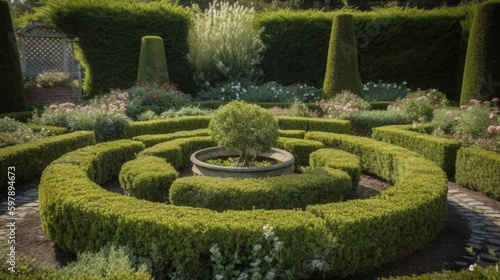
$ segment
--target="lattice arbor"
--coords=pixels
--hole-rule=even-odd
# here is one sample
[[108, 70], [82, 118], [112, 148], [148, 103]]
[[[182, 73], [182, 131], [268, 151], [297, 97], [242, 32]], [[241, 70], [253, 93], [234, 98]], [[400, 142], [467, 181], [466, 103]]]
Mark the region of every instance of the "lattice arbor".
[[40, 21], [32, 21], [29, 25], [20, 30], [19, 35], [19, 40], [21, 55], [22, 71], [25, 76], [35, 76], [45, 71], [50, 71], [65, 72], [78, 79], [81, 86], [81, 73], [79, 64], [75, 61], [74, 48], [74, 41], [67, 38], [65, 34], [51, 27]]

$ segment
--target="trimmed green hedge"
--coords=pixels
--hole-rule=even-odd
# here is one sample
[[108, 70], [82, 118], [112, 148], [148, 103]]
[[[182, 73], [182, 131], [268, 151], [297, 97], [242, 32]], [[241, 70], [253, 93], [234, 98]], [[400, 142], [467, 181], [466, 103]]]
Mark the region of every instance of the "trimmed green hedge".
[[149, 155], [158, 157], [166, 159], [176, 169], [188, 166], [190, 163], [191, 165], [190, 157], [193, 152], [206, 148], [216, 146], [215, 140], [214, 142], [210, 136], [201, 137], [181, 138], [170, 141], [158, 144], [142, 151], [138, 155], [138, 157], [145, 155]]
[[325, 146], [321, 142], [309, 140], [302, 139], [288, 138], [280, 137], [278, 143], [277, 147], [285, 150], [291, 153], [295, 158], [295, 166], [309, 166], [309, 155], [313, 152]]
[[[455, 174], [455, 163], [458, 149], [462, 146], [459, 141], [437, 137], [430, 135], [413, 131], [409, 131], [412, 129], [412, 125], [396, 125], [394, 126], [377, 127], [373, 129], [372, 138], [381, 141], [400, 146], [416, 152], [421, 155], [437, 164], [445, 171], [449, 178], [453, 178]], [[421, 124], [419, 126], [427, 126]]]
[[281, 128], [278, 132], [278, 136], [281, 137], [293, 138], [302, 139], [304, 138], [306, 131], [302, 130], [281, 130]]
[[169, 190], [172, 184], [178, 178], [178, 172], [168, 163], [164, 159], [152, 156], [143, 156], [139, 158], [125, 163], [122, 167], [119, 174], [119, 181], [126, 194], [133, 196], [139, 199], [143, 199], [155, 202], [165, 202], [168, 197]]
[[292, 174], [262, 179], [254, 179], [222, 178], [199, 176], [180, 178], [174, 182], [171, 188], [169, 197], [172, 204], [176, 205], [206, 208], [217, 211], [236, 210], [269, 209], [304, 209], [311, 204], [321, 204], [340, 201], [351, 191], [351, 180], [345, 172], [328, 168], [318, 168], [309, 170], [302, 174]]
[[126, 128], [124, 138], [132, 138], [136, 136], [144, 135], [149, 134], [160, 134], [171, 133], [181, 131], [200, 129], [207, 128], [210, 121], [211, 117], [207, 116], [185, 116], [187, 117], [182, 117], [167, 119], [158, 120], [144, 121], [131, 122]]
[[403, 118], [401, 114], [397, 114], [389, 111], [373, 110], [362, 110], [357, 113], [352, 115], [349, 120], [351, 124], [351, 134], [360, 136], [371, 137], [373, 128], [378, 127], [392, 125], [396, 125], [409, 124], [413, 122], [406, 120], [408, 119]]
[[459, 148], [456, 160], [456, 173], [455, 178], [457, 183], [469, 188], [480, 192], [496, 199], [496, 200], [500, 200], [500, 176], [499, 172], [500, 162], [500, 154], [495, 152], [483, 150], [484, 149], [469, 147], [464, 147], [460, 149]]
[[50, 135], [60, 135], [68, 132], [67, 128], [64, 127], [52, 126], [47, 125], [31, 124], [26, 125], [34, 131], [37, 132], [45, 131]]
[[7, 170], [10, 166], [15, 167], [15, 182], [18, 183], [35, 179], [39, 177], [44, 169], [48, 165], [54, 160], [66, 153], [85, 146], [95, 144], [94, 132], [85, 131], [81, 131], [47, 138], [37, 141], [30, 142], [7, 147], [0, 149], [0, 169], [4, 171], [0, 176], [0, 184], [3, 194], [7, 187]]
[[325, 257], [330, 267], [329, 275], [348, 275], [373, 269], [423, 247], [429, 241], [442, 229], [446, 215], [447, 196], [446, 175], [435, 164], [405, 149], [370, 139], [324, 132], [307, 132], [306, 139], [320, 141], [326, 146], [345, 150], [358, 156], [364, 171], [369, 172], [393, 182], [394, 186], [375, 198], [320, 205], [310, 205], [305, 211], [289, 210], [265, 210], [216, 212], [211, 210], [154, 203], [108, 192], [96, 184], [104, 179], [117, 176], [120, 166], [133, 158], [144, 145], [134, 141], [126, 140], [104, 143], [67, 154], [45, 169], [39, 187], [40, 211], [43, 229], [60, 247], [75, 252], [98, 250], [109, 241], [122, 245], [131, 246], [139, 256], [147, 256], [152, 242], [159, 248], [166, 272], [173, 267], [182, 266], [192, 272], [192, 278], [206, 279], [211, 277], [211, 264], [208, 253], [209, 247], [217, 242], [222, 254], [231, 255], [238, 250], [241, 262], [246, 262], [245, 256], [250, 255], [255, 244], [259, 244], [262, 234], [262, 226], [268, 224], [274, 227], [275, 233], [285, 245], [282, 254], [285, 267], [295, 265], [300, 266], [317, 257], [314, 253], [320, 251], [328, 252]]
[[350, 134], [350, 122], [345, 120], [323, 119], [317, 118], [295, 117], [278, 117], [280, 129], [285, 130], [295, 130], [314, 131], [335, 132], [333, 133]]
[[358, 186], [360, 181], [361, 173], [361, 165], [358, 157], [350, 153], [341, 150], [326, 148], [324, 149], [320, 149], [310, 154], [309, 159], [309, 163], [311, 167], [320, 167], [324, 166], [336, 169], [342, 170], [348, 173], [352, 181], [352, 188], [355, 190]]
[[[143, 142], [147, 148], [148, 148], [157, 144], [173, 140], [180, 138], [186, 138], [200, 136], [209, 136], [209, 129], [196, 129], [198, 130], [180, 131], [176, 132], [167, 134], [152, 134], [137, 136], [132, 138], [132, 140]], [[305, 136], [305, 131], [304, 134]]]

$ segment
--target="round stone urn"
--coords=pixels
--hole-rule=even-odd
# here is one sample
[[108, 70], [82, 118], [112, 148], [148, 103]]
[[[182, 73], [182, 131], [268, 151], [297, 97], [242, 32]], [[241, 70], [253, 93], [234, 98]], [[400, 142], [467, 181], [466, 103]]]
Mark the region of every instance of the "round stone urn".
[[255, 178], [262, 178], [276, 176], [293, 173], [295, 169], [295, 160], [293, 155], [286, 151], [272, 147], [271, 152], [258, 154], [259, 157], [267, 158], [281, 162], [278, 164], [262, 167], [229, 167], [210, 164], [206, 163], [205, 160], [221, 157], [239, 157], [239, 151], [235, 150], [226, 150], [221, 147], [212, 147], [197, 151], [191, 155], [190, 159], [193, 164], [192, 171], [197, 175], [216, 177]]

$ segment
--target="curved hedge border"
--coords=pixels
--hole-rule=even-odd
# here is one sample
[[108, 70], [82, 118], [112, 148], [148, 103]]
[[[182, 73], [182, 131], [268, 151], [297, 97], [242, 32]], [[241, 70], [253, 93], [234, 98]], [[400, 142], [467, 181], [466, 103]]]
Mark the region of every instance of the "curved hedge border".
[[352, 188], [350, 178], [346, 172], [325, 167], [309, 170], [301, 174], [292, 174], [261, 179], [222, 178], [198, 176], [186, 177], [176, 180], [172, 185], [169, 196], [171, 203], [175, 205], [198, 207], [205, 208], [217, 211], [234, 210], [271, 209], [304, 209], [311, 204], [320, 204], [341, 201], [349, 194]]
[[158, 144], [169, 141], [181, 138], [186, 138], [198, 136], [208, 136], [210, 131], [206, 128], [200, 129], [185, 131], [180, 131], [172, 133], [164, 134], [152, 134], [137, 136], [132, 138], [132, 140], [143, 142], [147, 148], [151, 147]]
[[[207, 128], [211, 118], [210, 116], [186, 116], [188, 117], [183, 117], [168, 119], [144, 121], [132, 122], [127, 126], [123, 138], [132, 138], [138, 136], [150, 134], [160, 134], [171, 133], [181, 131], [200, 129]], [[350, 133], [350, 122], [346, 120], [322, 119], [317, 118], [295, 117], [278, 117], [280, 129], [287, 130], [321, 131], [348, 134]]]
[[46, 138], [38, 141], [34, 141], [7, 147], [0, 149], [0, 170], [2, 170], [0, 177], [0, 184], [2, 193], [5, 193], [7, 189], [7, 168], [11, 166], [15, 167], [15, 172], [16, 183], [37, 179], [45, 168], [48, 165], [54, 160], [66, 153], [88, 145], [92, 145], [96, 143], [94, 133], [89, 131], [80, 131]]
[[340, 150], [328, 148], [317, 150], [311, 153], [309, 157], [309, 164], [311, 167], [324, 166], [336, 169], [342, 170], [348, 173], [352, 181], [352, 188], [357, 189], [360, 181], [361, 171], [361, 167], [360, 162], [358, 157], [350, 153]]
[[499, 171], [500, 163], [500, 154], [492, 151], [487, 151], [479, 148], [466, 147], [459, 149], [456, 164], [456, 173], [455, 178], [457, 183], [485, 194], [498, 200], [500, 200], [500, 175]]
[[309, 132], [305, 138], [322, 142], [327, 147], [339, 148], [359, 156], [364, 171], [373, 173], [394, 183], [394, 187], [371, 199], [321, 205], [311, 205], [305, 211], [281, 210], [229, 211], [221, 213], [205, 209], [158, 204], [108, 192], [97, 184], [117, 175], [121, 165], [132, 158], [144, 145], [136, 141], [126, 140], [100, 144], [68, 153], [47, 167], [42, 176], [39, 193], [41, 218], [43, 229], [58, 245], [73, 252], [98, 249], [109, 241], [119, 244], [131, 246], [139, 255], [147, 256], [151, 243], [155, 244], [163, 254], [164, 262], [170, 267], [183, 266], [202, 278], [210, 277], [211, 264], [207, 253], [210, 245], [217, 243], [223, 254], [229, 255], [238, 250], [240, 256], [250, 255], [254, 244], [258, 244], [262, 234], [262, 225], [269, 224], [275, 228], [275, 232], [285, 244], [283, 256], [285, 266], [299, 265], [315, 257], [313, 252], [324, 249], [333, 275], [348, 275], [378, 267], [422, 247], [440, 231], [445, 221], [447, 201], [447, 178], [438, 166], [412, 152], [399, 147], [369, 139], [331, 133]]
[[167, 200], [170, 188], [172, 184], [178, 177], [178, 172], [168, 163], [164, 159], [152, 156], [143, 156], [139, 158], [125, 163], [122, 167], [119, 174], [119, 181], [126, 194], [130, 195], [139, 199], [143, 199], [155, 202], [164, 202]]
[[[448, 176], [448, 178], [453, 178], [455, 174], [455, 165], [457, 153], [461, 146], [460, 141], [437, 137], [419, 132], [411, 131], [413, 125], [396, 125], [390, 126], [377, 127], [373, 129], [372, 137], [373, 139], [400, 146], [415, 152], [434, 162], [444, 170]], [[429, 129], [430, 125], [424, 125], [424, 129]]]
[[324, 147], [324, 146], [321, 142], [309, 140], [301, 139], [280, 137], [278, 141], [277, 147], [285, 150], [291, 153], [295, 158], [295, 166], [309, 166], [309, 156], [312, 152]]

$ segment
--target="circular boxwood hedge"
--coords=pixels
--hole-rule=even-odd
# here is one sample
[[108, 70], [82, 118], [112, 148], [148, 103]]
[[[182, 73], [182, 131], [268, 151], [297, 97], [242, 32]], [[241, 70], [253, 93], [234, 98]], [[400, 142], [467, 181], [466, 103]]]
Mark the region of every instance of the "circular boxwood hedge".
[[[208, 209], [160, 204], [141, 200], [108, 192], [98, 185], [117, 175], [122, 165], [144, 149], [144, 144], [136, 141], [124, 140], [100, 144], [68, 153], [48, 166], [42, 176], [39, 189], [40, 212], [44, 231], [60, 246], [73, 252], [98, 249], [110, 241], [117, 244], [131, 246], [140, 256], [148, 256], [152, 243], [159, 249], [167, 270], [173, 267], [182, 268], [201, 278], [210, 278], [211, 264], [208, 251], [211, 245], [217, 244], [224, 255], [232, 255], [238, 251], [242, 262], [252, 252], [253, 246], [261, 240], [263, 226], [269, 224], [275, 228], [275, 234], [284, 242], [283, 255], [284, 267], [300, 266], [318, 257], [316, 253], [323, 252], [322, 257], [329, 265], [331, 275], [347, 275], [372, 269], [421, 248], [442, 229], [446, 217], [447, 193], [447, 179], [443, 171], [435, 164], [414, 153], [402, 148], [370, 139], [338, 134], [318, 132], [308, 132], [304, 138], [322, 142], [325, 147], [341, 149], [357, 155], [364, 171], [372, 173], [391, 182], [395, 185], [375, 198], [320, 205], [310, 205], [304, 210], [264, 210], [216, 212]], [[181, 165], [185, 155], [175, 155]]]

